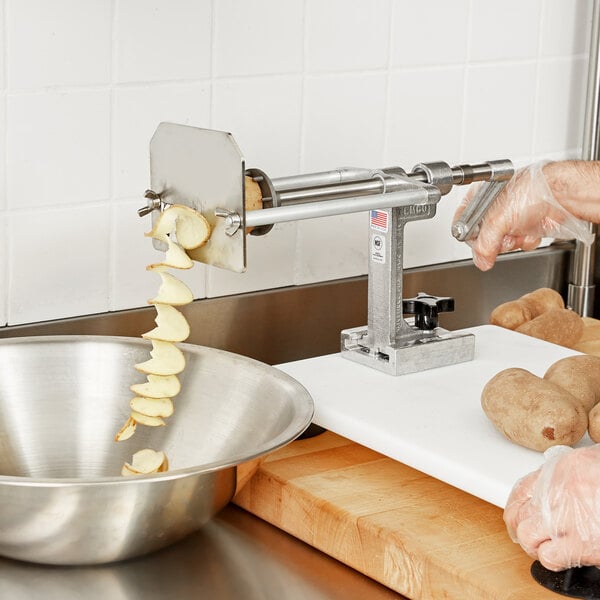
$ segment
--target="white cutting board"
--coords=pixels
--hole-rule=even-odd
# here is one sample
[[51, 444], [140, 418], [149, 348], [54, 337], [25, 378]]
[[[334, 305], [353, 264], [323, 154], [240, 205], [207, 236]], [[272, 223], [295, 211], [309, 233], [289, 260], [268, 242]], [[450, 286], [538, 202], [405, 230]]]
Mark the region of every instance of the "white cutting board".
[[[307, 388], [315, 403], [315, 423], [346, 438], [377, 451], [500, 507], [504, 507], [513, 486], [519, 478], [536, 469], [544, 462], [543, 454], [514, 444], [499, 433], [484, 414], [480, 404], [480, 395], [485, 384], [500, 370], [511, 367], [521, 367], [541, 376], [552, 363], [564, 357], [579, 354], [572, 350], [491, 325], [462, 330], [476, 334], [474, 361], [401, 376], [392, 376], [343, 358], [338, 354], [319, 357], [278, 365], [280, 369], [292, 376]], [[587, 435], [578, 445], [592, 444]]]

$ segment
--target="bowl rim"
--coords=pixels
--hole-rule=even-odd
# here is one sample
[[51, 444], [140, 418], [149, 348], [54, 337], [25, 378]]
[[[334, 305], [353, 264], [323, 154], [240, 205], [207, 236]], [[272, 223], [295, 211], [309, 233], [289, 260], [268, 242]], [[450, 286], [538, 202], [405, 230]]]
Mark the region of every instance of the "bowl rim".
[[[121, 475], [85, 478], [51, 478], [4, 475], [0, 474], [0, 485], [35, 487], [42, 487], [112, 485], [147, 483], [158, 480], [165, 481], [181, 479], [199, 475], [215, 473], [227, 469], [255, 460], [277, 450], [294, 440], [306, 430], [311, 423], [315, 412], [313, 399], [306, 388], [294, 378], [276, 367], [243, 355], [203, 345], [182, 342], [176, 344], [182, 351], [197, 354], [201, 352], [209, 352], [232, 357], [254, 365], [258, 368], [272, 370], [273, 376], [286, 382], [297, 390], [293, 397], [304, 410], [294, 415], [291, 423], [278, 435], [267, 443], [263, 444], [252, 454], [237, 454], [225, 459], [185, 468], [169, 470], [165, 472], [126, 477]], [[0, 339], [0, 352], [2, 346], [27, 343], [86, 342], [115, 343], [151, 347], [151, 342], [142, 338], [110, 335], [87, 335], [68, 334], [64, 335], [49, 335], [12, 337]]]

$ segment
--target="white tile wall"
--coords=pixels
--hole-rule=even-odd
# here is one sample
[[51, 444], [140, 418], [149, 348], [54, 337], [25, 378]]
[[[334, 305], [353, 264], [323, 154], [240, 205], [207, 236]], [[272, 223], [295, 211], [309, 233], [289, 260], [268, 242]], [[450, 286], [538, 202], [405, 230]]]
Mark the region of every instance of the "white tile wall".
[[54, 209], [18, 210], [10, 214], [8, 221], [8, 237], [10, 262], [8, 274], [8, 286], [10, 293], [8, 309], [8, 322], [14, 324], [67, 317], [76, 314], [104, 312], [108, 310], [109, 284], [109, 210], [107, 205], [90, 205]]
[[586, 95], [587, 75], [585, 61], [581, 59], [567, 59], [561, 58], [539, 64], [539, 77], [534, 148], [534, 154], [545, 155], [567, 148], [581, 147], [584, 122], [584, 105], [581, 100]]
[[8, 289], [8, 266], [9, 262], [7, 235], [8, 227], [6, 213], [0, 211], [0, 256], [3, 258], [0, 261], [0, 327], [6, 325], [8, 321], [7, 309]]
[[6, 0], [7, 15], [8, 79], [11, 90], [32, 89], [70, 85], [107, 84], [110, 79], [111, 33], [111, 3], [100, 0], [81, 2], [77, 0]]
[[[189, 0], [116, 0], [116, 12], [114, 22], [115, 79], [119, 82], [140, 82], [182, 80], [196, 80], [206, 78], [210, 76], [211, 52], [212, 15], [211, 3], [206, 1], [196, 2]], [[97, 3], [111, 6], [109, 2], [97, 0]]]
[[9, 208], [18, 208], [75, 204], [109, 199], [109, 162], [110, 98], [108, 90], [78, 89], [70, 92], [56, 91], [9, 94], [7, 100], [7, 198]]
[[[397, 0], [393, 3], [392, 26], [392, 51], [391, 60], [394, 67], [436, 66], [451, 64], [463, 64], [467, 57], [467, 46], [469, 37], [470, 0], [430, 0], [426, 2], [414, 2], [414, 0]], [[424, 40], [436, 40], [433, 44]]]
[[[143, 233], [150, 225], [134, 213], [149, 182], [148, 142], [157, 124], [165, 120], [232, 131], [250, 166], [259, 167], [274, 177], [348, 165], [370, 167], [397, 165], [410, 169], [417, 162], [444, 160], [451, 163], [510, 157], [520, 165], [544, 156], [553, 159], [578, 156], [580, 148], [592, 0], [506, 0], [500, 3], [471, 0], [375, 0], [369, 3], [358, 0], [94, 0], [0, 0], [0, 121], [0, 326], [143, 306], [158, 284], [144, 266], [156, 259], [156, 252]], [[249, 269], [241, 276], [199, 265], [182, 276], [198, 298], [361, 275], [367, 267], [367, 225], [364, 213], [279, 225], [267, 237], [248, 239]], [[456, 190], [441, 200], [436, 218], [406, 226], [405, 267], [469, 257], [469, 249], [448, 234], [453, 212], [464, 191]]]

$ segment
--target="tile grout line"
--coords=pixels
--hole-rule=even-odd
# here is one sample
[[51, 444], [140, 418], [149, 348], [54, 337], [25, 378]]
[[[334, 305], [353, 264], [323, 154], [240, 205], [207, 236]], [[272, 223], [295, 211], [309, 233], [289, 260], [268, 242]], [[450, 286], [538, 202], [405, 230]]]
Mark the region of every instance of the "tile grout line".
[[106, 301], [109, 312], [114, 310], [114, 293], [117, 284], [116, 271], [116, 251], [117, 237], [114, 212], [116, 208], [115, 197], [115, 174], [116, 170], [115, 161], [116, 157], [115, 146], [115, 108], [116, 104], [114, 83], [116, 79], [117, 45], [117, 0], [111, 0], [110, 58], [109, 71], [109, 111], [108, 150], [109, 154], [108, 169], [108, 225], [109, 229], [108, 252], [107, 295]]

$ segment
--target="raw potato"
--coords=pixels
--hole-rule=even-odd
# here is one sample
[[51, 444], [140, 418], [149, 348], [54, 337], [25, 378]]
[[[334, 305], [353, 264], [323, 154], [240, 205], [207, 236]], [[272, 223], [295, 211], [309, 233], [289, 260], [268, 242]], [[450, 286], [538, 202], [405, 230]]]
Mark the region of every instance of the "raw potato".
[[168, 467], [168, 461], [166, 455], [161, 451], [158, 452], [151, 449], [144, 449], [135, 453], [131, 463], [125, 463], [122, 468], [121, 475], [127, 476], [132, 475], [148, 474], [167, 471]]
[[[259, 184], [250, 177], [245, 175], [245, 210], [249, 211], [262, 209], [263, 206], [262, 201], [262, 193]], [[254, 227], [246, 227], [246, 233], [250, 233]]]
[[137, 424], [135, 420], [130, 417], [129, 418], [115, 436], [115, 441], [123, 441], [128, 439], [133, 436], [135, 432]]
[[155, 320], [157, 327], [141, 335], [144, 339], [159, 340], [169, 342], [181, 342], [188, 338], [190, 334], [190, 330], [189, 323], [181, 312], [171, 305], [165, 304], [155, 304], [157, 315]]
[[[181, 385], [177, 375], [185, 369], [185, 355], [174, 343], [184, 341], [190, 334], [189, 324], [184, 316], [175, 306], [182, 306], [193, 302], [193, 294], [185, 284], [167, 272], [167, 268], [190, 269], [194, 263], [185, 251], [198, 248], [207, 242], [211, 233], [210, 225], [203, 215], [186, 206], [173, 205], [161, 214], [153, 229], [145, 235], [167, 243], [167, 250], [161, 262], [149, 265], [146, 269], [158, 272], [161, 278], [161, 285], [155, 298], [148, 301], [156, 307], [156, 327], [141, 336], [152, 341], [151, 359], [134, 365], [136, 369], [147, 375], [147, 381], [129, 386], [136, 395], [130, 402], [130, 414], [126, 422], [115, 436], [115, 441], [128, 440], [135, 432], [138, 424], [153, 427], [166, 426], [164, 418], [170, 417], [174, 411], [172, 397], [180, 393]], [[164, 453], [145, 448], [135, 453], [131, 464], [125, 462], [121, 471], [122, 476], [153, 473], [168, 470], [168, 460]]]
[[153, 349], [150, 353], [152, 358], [145, 362], [136, 364], [135, 368], [140, 371], [147, 374], [164, 375], [176, 375], [182, 372], [185, 367], [185, 358], [181, 350], [171, 342], [167, 342], [153, 339], [152, 342]]
[[544, 379], [558, 385], [576, 397], [582, 404], [588, 414], [600, 400], [600, 357], [588, 355], [577, 355], [558, 360], [550, 366], [544, 375]]
[[165, 209], [161, 214], [152, 230], [144, 235], [166, 242], [174, 232], [177, 239], [177, 243], [183, 248], [187, 250], [198, 248], [205, 244], [209, 238], [211, 233], [211, 229], [210, 225], [204, 216], [192, 208], [184, 205], [174, 204]]
[[151, 427], [159, 427], [167, 425], [162, 418], [150, 416], [131, 410], [130, 417], [132, 419], [137, 423]]
[[532, 318], [535, 318], [540, 315], [549, 310], [556, 309], [561, 309], [565, 308], [564, 300], [560, 294], [551, 288], [541, 288], [524, 295], [519, 299], [528, 305], [532, 314]]
[[487, 383], [482, 392], [481, 403], [484, 412], [500, 432], [510, 440], [522, 446], [539, 451], [544, 451], [553, 445], [572, 445], [578, 442], [586, 432], [588, 425], [587, 413], [577, 398], [553, 382], [542, 379], [524, 369], [510, 368], [500, 372]]
[[151, 417], [168, 417], [172, 415], [174, 411], [173, 403], [170, 398], [155, 398], [135, 397], [130, 402], [131, 411]]
[[155, 298], [148, 300], [148, 304], [168, 304], [174, 306], [182, 306], [193, 302], [193, 294], [187, 285], [169, 273], [163, 270], [158, 270], [161, 280], [161, 285]]
[[524, 295], [519, 299], [507, 302], [500, 305], [493, 310], [490, 316], [490, 323], [502, 327], [509, 329], [514, 330], [529, 321], [552, 309], [560, 309], [565, 307], [562, 297], [558, 292], [549, 288], [541, 288], [530, 293]]
[[532, 314], [528, 305], [520, 300], [516, 300], [501, 304], [492, 311], [489, 320], [490, 324], [499, 326], [507, 329], [514, 330], [528, 321], [532, 320]]
[[181, 389], [180, 381], [176, 375], [169, 375], [163, 376], [159, 375], [147, 374], [147, 382], [131, 385], [129, 389], [139, 396], [151, 398], [160, 398], [167, 397], [171, 398], [177, 395]]
[[518, 327], [516, 331], [524, 334], [566, 347], [571, 347], [577, 343], [583, 333], [584, 327], [584, 323], [582, 319], [578, 314], [571, 310], [562, 308], [555, 308], [547, 311]]
[[162, 271], [164, 268], [168, 267], [180, 269], [189, 269], [193, 267], [193, 262], [182, 247], [177, 243], [168, 238], [166, 240], [168, 247], [165, 256], [162, 262], [150, 265], [146, 268], [149, 270], [155, 270]]
[[589, 435], [593, 442], [600, 443], [600, 403], [594, 406], [594, 407], [590, 412], [588, 416], [589, 423], [588, 430]]

